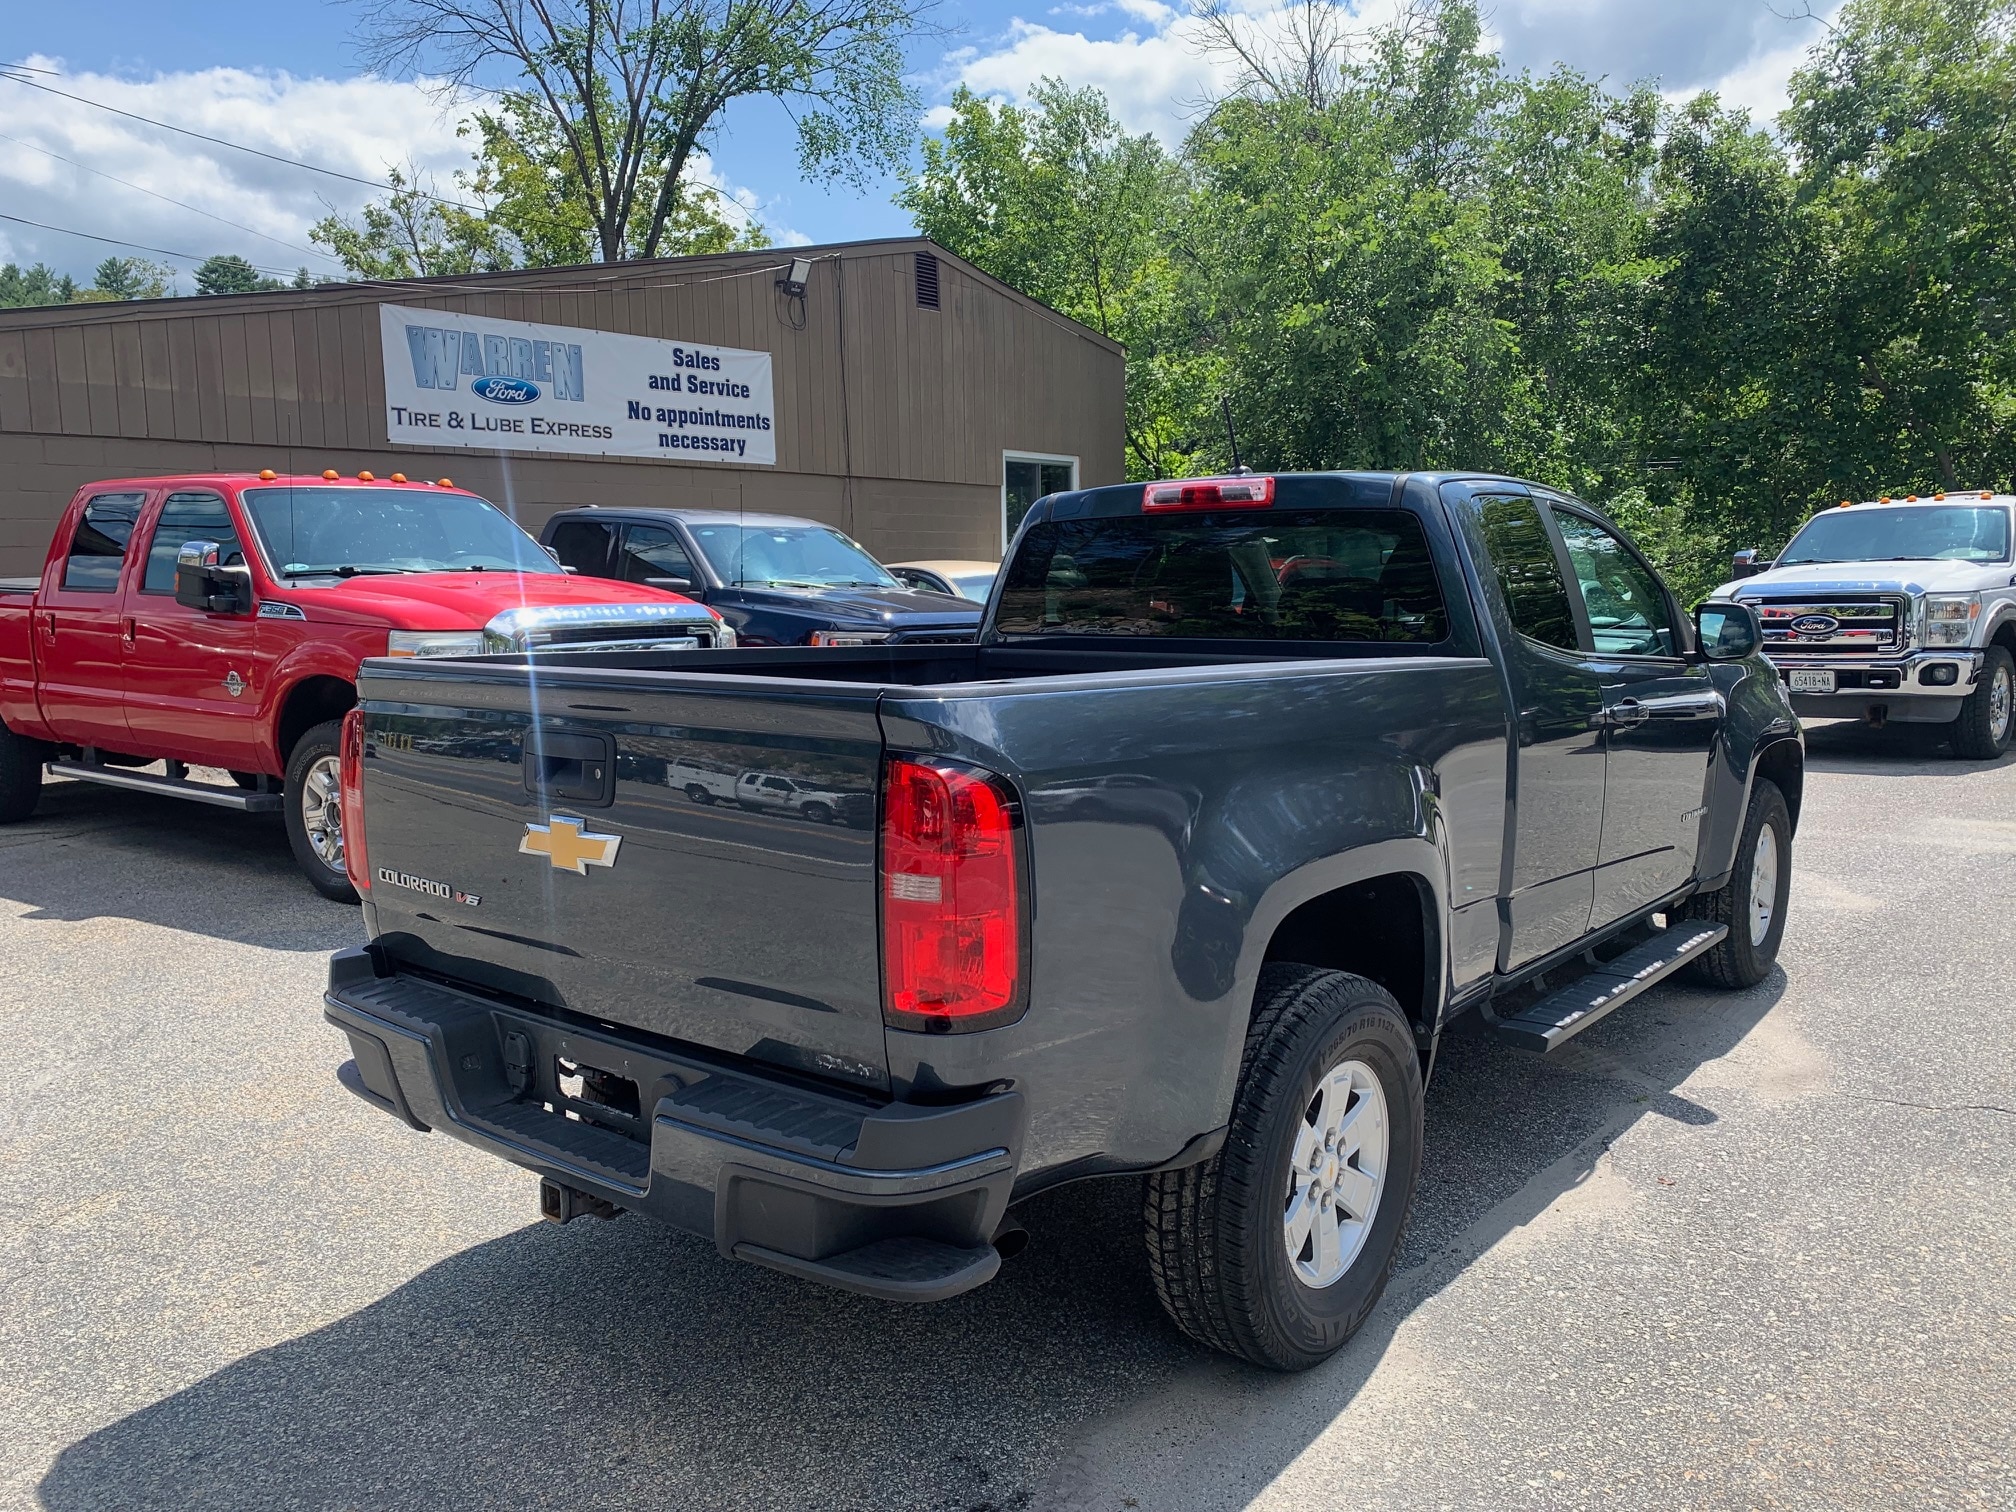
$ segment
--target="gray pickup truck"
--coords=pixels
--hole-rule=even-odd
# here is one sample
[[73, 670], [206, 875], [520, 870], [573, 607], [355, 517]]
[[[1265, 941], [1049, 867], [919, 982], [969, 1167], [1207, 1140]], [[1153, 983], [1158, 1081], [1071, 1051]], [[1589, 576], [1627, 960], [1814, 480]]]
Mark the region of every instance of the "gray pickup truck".
[[[639, 1212], [713, 1239], [723, 1254], [886, 1299], [937, 1300], [985, 1283], [1021, 1242], [1014, 1204], [1058, 1183], [1104, 1175], [1143, 1181], [1150, 1274], [1176, 1324], [1204, 1343], [1275, 1369], [1305, 1368], [1337, 1350], [1366, 1317], [1390, 1272], [1423, 1158], [1423, 1089], [1442, 1035], [1460, 1020], [1543, 1054], [1675, 970], [1728, 990], [1761, 980], [1781, 942], [1803, 771], [1803, 740], [1750, 608], [1717, 601], [1686, 614], [1616, 526], [1575, 499], [1503, 477], [1335, 473], [1107, 487], [1048, 496], [1028, 514], [972, 644], [372, 661], [343, 742], [347, 853], [372, 940], [333, 959], [325, 1009], [353, 1054], [338, 1076], [370, 1104], [536, 1171], [547, 1218]], [[859, 805], [860, 823], [811, 824], [795, 813], [696, 800], [662, 777], [677, 764], [769, 774]]]

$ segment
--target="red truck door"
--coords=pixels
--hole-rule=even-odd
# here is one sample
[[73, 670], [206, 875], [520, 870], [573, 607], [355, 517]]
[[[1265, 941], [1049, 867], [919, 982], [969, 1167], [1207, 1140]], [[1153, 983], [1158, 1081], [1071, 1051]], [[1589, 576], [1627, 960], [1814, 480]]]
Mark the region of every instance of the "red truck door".
[[71, 523], [71, 536], [60, 553], [53, 554], [33, 609], [40, 703], [51, 732], [60, 740], [124, 753], [133, 749], [124, 708], [124, 651], [121, 624], [122, 590], [132, 537], [149, 494], [140, 490], [104, 492], [90, 497]]
[[175, 601], [176, 558], [182, 545], [192, 539], [217, 542], [222, 565], [245, 564], [247, 551], [226, 499], [207, 488], [172, 491], [141, 524], [144, 540], [123, 601], [127, 720], [140, 752], [240, 771], [259, 770], [259, 713], [266, 694], [264, 665], [258, 654], [259, 621], [250, 594], [243, 613], [215, 613], [187, 607]]

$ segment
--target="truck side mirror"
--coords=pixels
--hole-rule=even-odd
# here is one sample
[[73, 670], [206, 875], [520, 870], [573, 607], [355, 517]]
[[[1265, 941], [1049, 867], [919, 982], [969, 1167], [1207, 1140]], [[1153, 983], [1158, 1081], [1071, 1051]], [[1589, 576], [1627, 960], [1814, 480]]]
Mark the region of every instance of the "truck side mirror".
[[1760, 563], [1758, 550], [1754, 548], [1745, 548], [1735, 552], [1732, 559], [1732, 578], [1743, 579], [1755, 576], [1768, 569], [1772, 564], [1767, 562]]
[[1731, 601], [1710, 601], [1699, 605], [1694, 613], [1701, 658], [1708, 661], [1741, 660], [1757, 652], [1763, 643], [1761, 623], [1754, 608], [1748, 605]]
[[226, 567], [221, 562], [222, 547], [216, 541], [190, 540], [178, 550], [175, 579], [175, 597], [178, 604], [209, 613], [226, 614], [245, 614], [251, 610], [251, 585], [249, 571], [242, 567]]

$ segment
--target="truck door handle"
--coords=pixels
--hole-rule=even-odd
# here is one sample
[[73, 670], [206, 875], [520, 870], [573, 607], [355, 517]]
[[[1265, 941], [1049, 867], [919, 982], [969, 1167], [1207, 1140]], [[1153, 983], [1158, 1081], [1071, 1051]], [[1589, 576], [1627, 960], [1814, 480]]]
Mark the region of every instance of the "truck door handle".
[[46, 613], [41, 616], [44, 639], [52, 644], [56, 640], [57, 626], [56, 616], [52, 613]]
[[611, 803], [614, 790], [615, 750], [612, 736], [543, 730], [527, 730], [522, 749], [523, 782], [526, 793], [535, 800], [566, 801], [599, 807]]
[[137, 635], [137, 620], [132, 617], [127, 617], [122, 620], [121, 632], [123, 641], [129, 646], [135, 643]]
[[1649, 716], [1650, 712], [1645, 705], [1635, 698], [1624, 698], [1604, 708], [1602, 718], [1604, 724], [1614, 727], [1633, 727], [1643, 723]]

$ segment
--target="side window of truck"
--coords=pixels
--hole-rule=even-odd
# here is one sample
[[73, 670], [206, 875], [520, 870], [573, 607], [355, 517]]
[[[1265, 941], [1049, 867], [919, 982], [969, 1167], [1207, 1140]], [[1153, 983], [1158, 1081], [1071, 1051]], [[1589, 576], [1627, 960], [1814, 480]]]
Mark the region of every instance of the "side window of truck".
[[599, 576], [606, 574], [612, 533], [609, 526], [595, 521], [569, 520], [555, 527], [551, 542], [552, 550], [563, 567], [574, 568], [580, 575]]
[[88, 501], [81, 515], [67, 555], [62, 580], [63, 589], [104, 592], [117, 590], [123, 559], [146, 494], [135, 492], [98, 495]]
[[220, 547], [219, 562], [224, 565], [243, 565], [243, 550], [224, 500], [209, 493], [177, 493], [165, 500], [151, 539], [141, 591], [148, 593], [173, 593], [175, 586], [176, 560], [182, 545], [191, 540], [213, 541]]
[[638, 525], [627, 528], [619, 556], [616, 576], [625, 581], [642, 583], [652, 578], [684, 578], [690, 583], [698, 583], [698, 577], [688, 556], [673, 533], [664, 527]]
[[1594, 649], [1602, 655], [1676, 656], [1680, 648], [1664, 592], [1656, 578], [1617, 536], [1591, 519], [1557, 507], [1555, 517], [1565, 543], [1589, 619]]
[[1514, 627], [1522, 635], [1541, 644], [1567, 650], [1580, 650], [1572, 607], [1558, 557], [1537, 504], [1528, 497], [1500, 497], [1485, 500], [1480, 513], [1487, 547]]

